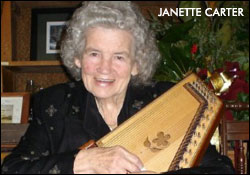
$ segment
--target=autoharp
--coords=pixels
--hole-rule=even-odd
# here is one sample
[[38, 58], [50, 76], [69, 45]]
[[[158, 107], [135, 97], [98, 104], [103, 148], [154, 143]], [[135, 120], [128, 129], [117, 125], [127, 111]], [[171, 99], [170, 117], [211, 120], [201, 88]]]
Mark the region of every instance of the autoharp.
[[[207, 147], [216, 127], [219, 122], [219, 113], [221, 112], [223, 104], [205, 84], [194, 74], [191, 74], [146, 106], [114, 130], [96, 142], [88, 143], [87, 148], [95, 145], [99, 147], [109, 147], [117, 145], [122, 146], [139, 157], [144, 164], [145, 169], [157, 172], [163, 172], [196, 166], [199, 162]], [[84, 145], [82, 149], [87, 147]]]

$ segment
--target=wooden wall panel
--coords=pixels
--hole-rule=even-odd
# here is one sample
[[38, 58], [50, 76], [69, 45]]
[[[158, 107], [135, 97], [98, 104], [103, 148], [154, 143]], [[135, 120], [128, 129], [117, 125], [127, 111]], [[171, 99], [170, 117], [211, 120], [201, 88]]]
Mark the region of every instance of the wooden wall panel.
[[14, 45], [15, 50], [14, 53], [15, 57], [12, 59], [14, 60], [29, 61], [30, 59], [30, 52], [31, 32], [31, 8], [20, 8], [16, 7], [13, 13], [13, 19], [15, 28], [13, 28], [13, 35], [15, 36]]
[[14, 73], [11, 71], [1, 66], [1, 82], [2, 80], [1, 89], [2, 91], [0, 92], [11, 92], [15, 90], [14, 87], [14, 82], [15, 84], [14, 77]]
[[53, 85], [61, 83], [68, 82], [69, 80], [68, 76], [66, 74], [62, 73], [16, 73], [15, 80], [15, 91], [20, 92], [24, 92], [26, 89], [26, 84], [28, 80], [33, 80], [35, 85], [35, 86], [39, 87], [46, 88]]
[[10, 61], [12, 58], [12, 47], [11, 26], [11, 2], [9, 1], [5, 1], [1, 3], [1, 61]]

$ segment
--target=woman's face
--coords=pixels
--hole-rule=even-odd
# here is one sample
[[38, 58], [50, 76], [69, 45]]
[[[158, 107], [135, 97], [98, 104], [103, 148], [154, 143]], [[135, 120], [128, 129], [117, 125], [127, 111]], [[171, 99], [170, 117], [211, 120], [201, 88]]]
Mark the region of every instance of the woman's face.
[[88, 30], [86, 34], [86, 42], [82, 60], [76, 59], [75, 63], [82, 71], [82, 79], [87, 90], [93, 94], [97, 98], [102, 99], [117, 98], [125, 96], [128, 84], [132, 75], [137, 75], [137, 67], [133, 61], [133, 40], [132, 35], [128, 32], [123, 30], [117, 29], [112, 29], [101, 27], [96, 27]]

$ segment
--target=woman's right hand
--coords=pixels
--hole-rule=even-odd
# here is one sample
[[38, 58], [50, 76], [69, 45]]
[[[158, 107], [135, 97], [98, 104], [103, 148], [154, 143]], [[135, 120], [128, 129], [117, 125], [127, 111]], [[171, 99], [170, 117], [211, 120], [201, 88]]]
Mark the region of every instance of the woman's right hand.
[[143, 165], [140, 159], [135, 155], [129, 152], [124, 148], [120, 146], [116, 146], [112, 147], [104, 148], [98, 147], [79, 151], [75, 158], [73, 170], [75, 174], [99, 174], [97, 173], [106, 174], [123, 174], [136, 172], [140, 171], [143, 166]]

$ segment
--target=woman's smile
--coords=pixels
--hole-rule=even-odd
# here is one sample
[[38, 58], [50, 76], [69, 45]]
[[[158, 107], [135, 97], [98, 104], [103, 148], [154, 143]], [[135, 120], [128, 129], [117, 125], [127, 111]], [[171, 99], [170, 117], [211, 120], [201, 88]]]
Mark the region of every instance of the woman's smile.
[[114, 84], [115, 80], [113, 79], [99, 78], [94, 78], [95, 81], [97, 86], [106, 87], [112, 86]]

